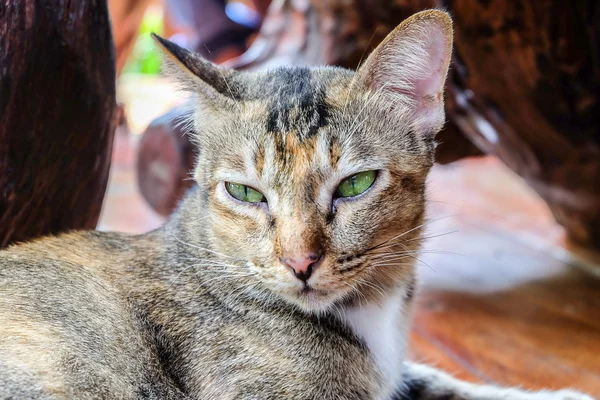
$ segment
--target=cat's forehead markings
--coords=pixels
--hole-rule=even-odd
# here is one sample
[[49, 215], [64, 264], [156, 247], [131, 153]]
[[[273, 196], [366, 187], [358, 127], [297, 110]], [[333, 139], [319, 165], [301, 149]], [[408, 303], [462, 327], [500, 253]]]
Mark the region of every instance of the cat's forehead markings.
[[[329, 124], [333, 108], [331, 89], [332, 81], [326, 71], [317, 71], [304, 67], [287, 67], [274, 70], [259, 77], [245, 88], [245, 99], [263, 112], [264, 129], [269, 133], [254, 150], [252, 157], [253, 169], [259, 177], [276, 185], [289, 183], [293, 180], [304, 180], [309, 172], [323, 173], [336, 167], [340, 159], [341, 149], [340, 142], [332, 138], [329, 133], [321, 129]], [[250, 117], [257, 114], [251, 111]]]
[[246, 171], [246, 165], [245, 161], [241, 155], [235, 154], [225, 154], [221, 156], [221, 164], [228, 169], [233, 170], [242, 171]]
[[263, 174], [263, 172], [265, 164], [265, 148], [263, 144], [259, 144], [256, 148], [253, 157], [253, 162], [257, 177], [261, 177]]
[[329, 164], [332, 169], [335, 169], [337, 166], [342, 154], [341, 147], [338, 139], [336, 138], [331, 138], [331, 140], [329, 143]]
[[303, 140], [315, 135], [319, 129], [327, 124], [331, 106], [326, 102], [326, 88], [322, 80], [315, 77], [310, 69], [305, 67], [289, 67], [275, 70], [265, 76], [256, 89], [261, 91], [261, 95], [267, 103], [267, 109], [266, 130], [273, 133], [294, 131], [299, 139]]
[[321, 132], [315, 136], [303, 140], [299, 139], [296, 133], [293, 131], [288, 133], [275, 133], [266, 136], [262, 142], [258, 144], [250, 158], [250, 162], [257, 176], [267, 182], [278, 185], [292, 182], [304, 182], [312, 174], [318, 175], [327, 174], [337, 168], [342, 152], [338, 138], [333, 138], [326, 132]]

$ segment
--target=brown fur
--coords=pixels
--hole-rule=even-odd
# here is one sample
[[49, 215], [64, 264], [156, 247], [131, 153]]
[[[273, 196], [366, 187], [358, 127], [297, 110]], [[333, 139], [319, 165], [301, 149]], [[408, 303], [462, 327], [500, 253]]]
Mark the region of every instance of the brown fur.
[[[356, 73], [336, 68], [284, 68], [269, 72], [241, 73], [222, 69], [164, 40], [159, 39], [182, 86], [197, 96], [193, 111], [199, 155], [194, 177], [197, 183], [164, 227], [144, 235], [88, 232], [66, 234], [14, 246], [0, 253], [0, 399], [249, 399], [390, 400], [396, 398], [486, 400], [590, 399], [572, 392], [548, 393], [548, 397], [494, 388], [482, 389], [456, 381], [436, 371], [402, 362], [415, 279], [414, 254], [419, 250], [424, 213], [426, 176], [433, 162], [434, 136], [443, 118], [443, 83], [449, 62], [452, 37], [450, 17], [439, 10], [419, 14], [400, 25]], [[374, 185], [361, 195], [347, 199], [335, 197], [341, 180], [370, 169], [378, 172]], [[284, 259], [314, 252], [323, 255], [306, 284], [294, 275]], [[249, 186], [266, 196], [263, 203], [243, 203], [227, 193], [225, 181]]]

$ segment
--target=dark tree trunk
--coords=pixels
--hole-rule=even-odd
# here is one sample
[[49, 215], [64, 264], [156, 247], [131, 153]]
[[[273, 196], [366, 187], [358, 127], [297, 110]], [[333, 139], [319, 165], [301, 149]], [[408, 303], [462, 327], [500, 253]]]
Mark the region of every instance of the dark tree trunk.
[[548, 204], [558, 222], [564, 226], [570, 239], [589, 248], [600, 249], [600, 2], [584, 0], [567, 2], [553, 1], [454, 0], [449, 2], [455, 22], [455, 61], [449, 87], [448, 116], [484, 152], [498, 156], [504, 163], [528, 182]]
[[115, 58], [106, 0], [0, 0], [0, 248], [12, 242], [28, 240], [44, 234], [83, 228], [94, 228], [99, 216], [108, 178], [113, 136], [116, 121], [115, 84]]

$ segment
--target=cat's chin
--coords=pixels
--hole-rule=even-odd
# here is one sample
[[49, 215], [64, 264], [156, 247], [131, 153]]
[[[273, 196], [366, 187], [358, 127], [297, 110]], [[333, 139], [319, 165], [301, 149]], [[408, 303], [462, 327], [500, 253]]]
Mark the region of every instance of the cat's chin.
[[293, 292], [284, 294], [285, 299], [299, 308], [304, 312], [311, 314], [321, 314], [326, 312], [332, 308], [332, 307], [342, 296], [341, 294], [337, 294], [332, 291], [326, 291], [314, 289], [304, 289]]

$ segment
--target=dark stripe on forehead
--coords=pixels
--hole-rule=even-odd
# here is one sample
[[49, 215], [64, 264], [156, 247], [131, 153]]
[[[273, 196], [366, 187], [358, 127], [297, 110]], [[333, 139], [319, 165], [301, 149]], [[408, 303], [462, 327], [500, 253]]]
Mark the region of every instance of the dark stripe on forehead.
[[315, 135], [321, 127], [325, 126], [330, 113], [330, 106], [326, 103], [324, 86], [317, 80], [312, 79], [311, 71], [305, 67], [297, 67], [295, 68], [285, 68], [274, 71], [266, 77], [264, 90], [270, 94], [268, 106], [267, 131], [272, 132], [287, 132], [294, 131], [303, 140]]
[[332, 168], [336, 168], [339, 160], [341, 156], [341, 147], [339, 142], [337, 138], [332, 138], [330, 142], [329, 149], [329, 157], [330, 165]]
[[260, 177], [262, 174], [265, 162], [265, 155], [264, 146], [260, 145], [256, 150], [254, 154], [253, 159], [257, 175]]

